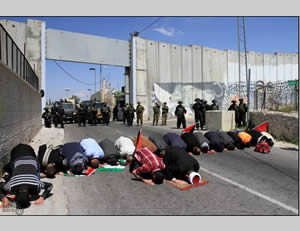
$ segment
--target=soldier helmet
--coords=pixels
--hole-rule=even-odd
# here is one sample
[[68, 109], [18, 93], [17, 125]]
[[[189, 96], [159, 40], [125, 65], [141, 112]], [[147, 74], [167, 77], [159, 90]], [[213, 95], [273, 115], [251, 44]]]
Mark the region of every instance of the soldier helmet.
[[207, 100], [204, 100], [203, 103], [206, 104], [207, 102]]
[[236, 100], [233, 100], [230, 102], [235, 103], [236, 103]]
[[183, 103], [180, 99], [180, 101], [178, 101], [178, 104], [182, 104]]
[[243, 100], [243, 98], [241, 98], [238, 100], [242, 102]]
[[201, 101], [200, 98], [196, 98], [195, 101], [196, 102]]
[[140, 102], [137, 102], [137, 104], [140, 104]]
[[212, 103], [216, 103], [216, 102], [215, 98], [213, 101], [212, 99]]
[[164, 105], [168, 104], [166, 103], [168, 102], [164, 102]]
[[48, 111], [48, 108], [46, 107], [42, 108], [46, 111]]

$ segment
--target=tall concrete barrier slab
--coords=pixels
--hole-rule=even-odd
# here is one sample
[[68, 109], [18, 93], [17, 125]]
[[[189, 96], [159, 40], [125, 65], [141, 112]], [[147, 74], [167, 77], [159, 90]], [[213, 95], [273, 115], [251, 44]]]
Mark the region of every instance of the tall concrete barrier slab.
[[211, 111], [206, 111], [206, 126], [207, 130], [217, 130], [230, 131], [235, 129], [235, 116], [234, 111], [226, 111], [215, 110]]
[[19, 76], [13, 72], [4, 65], [0, 63], [0, 169], [8, 162], [11, 150], [15, 146], [19, 143], [29, 143], [34, 135], [38, 132], [42, 125], [41, 114], [41, 98], [39, 92], [32, 87]]

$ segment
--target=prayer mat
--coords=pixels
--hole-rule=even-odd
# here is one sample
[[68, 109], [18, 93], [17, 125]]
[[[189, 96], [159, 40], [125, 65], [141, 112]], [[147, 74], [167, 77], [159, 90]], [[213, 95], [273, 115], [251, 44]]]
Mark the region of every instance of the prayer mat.
[[125, 168], [125, 166], [121, 166], [119, 165], [117, 166], [105, 165], [100, 168], [94, 169], [89, 167], [87, 171], [86, 170], [85, 174], [79, 175], [69, 175], [66, 173], [64, 173], [64, 176], [89, 176], [93, 174], [97, 171], [109, 171], [120, 172], [124, 170]]
[[190, 189], [193, 188], [202, 186], [210, 182], [206, 180], [204, 180], [203, 179], [198, 183], [194, 184], [190, 184], [186, 182], [186, 184], [179, 184], [172, 181], [166, 180], [164, 181], [171, 185], [177, 188], [182, 191], [185, 191]]

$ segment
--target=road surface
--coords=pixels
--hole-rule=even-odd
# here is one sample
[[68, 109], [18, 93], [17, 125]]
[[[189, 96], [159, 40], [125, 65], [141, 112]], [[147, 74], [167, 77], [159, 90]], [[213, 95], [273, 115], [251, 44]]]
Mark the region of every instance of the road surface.
[[[100, 172], [88, 177], [63, 177], [63, 188], [67, 214], [74, 215], [298, 215], [298, 152], [276, 148], [272, 149], [270, 154], [264, 155], [253, 151], [253, 147], [245, 150], [228, 151], [211, 155], [205, 154], [198, 156], [194, 156], [200, 163], [200, 173], [203, 179], [210, 181], [206, 185], [185, 191], [181, 191], [166, 183], [159, 185], [150, 186], [134, 179], [128, 171], [128, 167], [122, 172]], [[105, 138], [115, 140], [121, 136], [136, 136], [140, 127], [134, 126], [129, 128], [120, 122], [111, 122], [109, 126], [100, 125], [96, 126], [79, 127], [75, 124], [69, 124], [65, 126], [65, 135], [64, 142], [79, 141], [84, 138], [91, 137], [99, 141]], [[180, 130], [174, 128], [175, 123], [173, 120], [168, 127], [154, 126], [149, 123], [145, 123], [142, 131], [143, 135], [147, 136], [154, 132], [166, 133], [171, 131], [180, 134]]]

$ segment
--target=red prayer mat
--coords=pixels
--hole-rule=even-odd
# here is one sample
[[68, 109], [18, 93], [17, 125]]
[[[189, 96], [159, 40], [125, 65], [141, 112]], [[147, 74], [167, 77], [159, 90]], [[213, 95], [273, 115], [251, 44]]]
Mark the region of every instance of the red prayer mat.
[[206, 180], [204, 180], [203, 179], [199, 182], [201, 183], [194, 184], [190, 184], [186, 182], [186, 184], [179, 184], [172, 181], [165, 180], [165, 182], [166, 182], [171, 185], [177, 188], [182, 191], [185, 191], [190, 189], [193, 188], [202, 186], [210, 182]]

